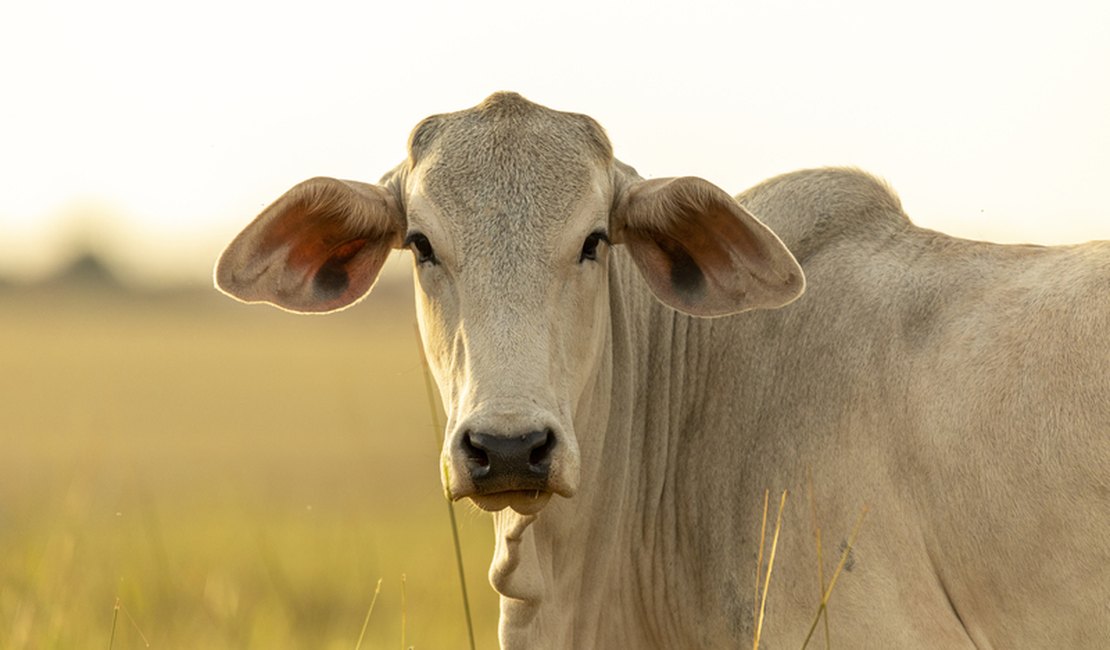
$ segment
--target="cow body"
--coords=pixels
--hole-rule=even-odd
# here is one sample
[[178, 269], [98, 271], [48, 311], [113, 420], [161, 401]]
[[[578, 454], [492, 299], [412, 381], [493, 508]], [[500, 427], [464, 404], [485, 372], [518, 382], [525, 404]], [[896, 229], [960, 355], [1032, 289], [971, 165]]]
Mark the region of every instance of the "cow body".
[[[374, 188], [334, 189], [344, 201], [281, 199], [228, 249], [216, 274], [221, 287], [242, 299], [334, 309], [365, 293], [376, 274], [347, 263], [377, 256], [349, 242], [414, 243], [422, 333], [450, 419], [444, 461], [447, 491], [494, 511], [497, 547], [489, 578], [501, 597], [501, 641], [504, 648], [727, 648], [751, 646], [764, 493], [789, 492], [762, 631], [765, 648], [801, 647], [821, 601], [813, 510], [821, 531], [826, 585], [862, 507], [870, 510], [828, 607], [835, 648], [1096, 648], [1110, 635], [1110, 243], [1063, 247], [1005, 246], [956, 239], [911, 225], [888, 188], [860, 171], [831, 169], [793, 173], [761, 184], [735, 199], [774, 230], [804, 269], [808, 289], [800, 299], [800, 275], [758, 223], [733, 234], [731, 210], [702, 187], [646, 181], [613, 159], [590, 124], [573, 118], [554, 141], [541, 127], [563, 119], [516, 96], [498, 95], [480, 107], [416, 129], [408, 162]], [[362, 233], [284, 245], [291, 228], [268, 226], [271, 219], [356, 211]], [[295, 267], [314, 250], [328, 260], [288, 278], [266, 279], [281, 254]], [[582, 133], [582, 156], [572, 163], [539, 155]], [[490, 484], [484, 475], [514, 454], [531, 461]], [[603, 227], [615, 245], [595, 251], [586, 234]], [[528, 448], [503, 454], [488, 441], [527, 439]], [[739, 258], [756, 270], [738, 279], [726, 275]], [[711, 236], [687, 231], [687, 220], [711, 223]], [[565, 164], [574, 191], [556, 183]]]
[[821, 602], [806, 475], [812, 474], [828, 579], [863, 504], [871, 510], [829, 607], [834, 648], [1097, 648], [1110, 638], [1110, 327], [1110, 243], [1062, 247], [1006, 246], [960, 240], [912, 226], [884, 186], [851, 170], [816, 170], [781, 176], [736, 198], [777, 232], [806, 269], [807, 294], [788, 307], [711, 320], [684, 317], [654, 300], [625, 256], [614, 255], [613, 382], [610, 432], [598, 449], [596, 485], [584, 484], [577, 499], [596, 494], [588, 508], [574, 501], [556, 502], [532, 525], [541, 596], [534, 616], [523, 602], [504, 600], [504, 630], [526, 647], [735, 647], [750, 645], [755, 571], [764, 489], [791, 491], [770, 593], [764, 638], [770, 647], [800, 647]]
[[[718, 319], [689, 318], [658, 304], [623, 257], [614, 260], [614, 365], [613, 407], [629, 405], [611, 417], [596, 486], [583, 486], [580, 497], [598, 495], [589, 508], [568, 500], [551, 505], [559, 517], [537, 517], [533, 539], [546, 595], [524, 628], [537, 633], [520, 647], [544, 647], [544, 640], [561, 639], [551, 647], [741, 647], [749, 638], [763, 490], [791, 490], [770, 596], [765, 635], [769, 647], [800, 647], [818, 606], [817, 564], [806, 477], [813, 474], [818, 515], [826, 536], [825, 577], [830, 575], [862, 505], [870, 514], [829, 607], [835, 648], [1096, 648], [1110, 638], [1110, 483], [1110, 295], [1110, 244], [1059, 247], [1007, 246], [959, 240], [911, 225], [884, 186], [854, 170], [820, 170], [780, 176], [736, 198], [775, 230], [806, 269], [807, 293], [788, 307]], [[507, 615], [526, 606], [508, 600]]]

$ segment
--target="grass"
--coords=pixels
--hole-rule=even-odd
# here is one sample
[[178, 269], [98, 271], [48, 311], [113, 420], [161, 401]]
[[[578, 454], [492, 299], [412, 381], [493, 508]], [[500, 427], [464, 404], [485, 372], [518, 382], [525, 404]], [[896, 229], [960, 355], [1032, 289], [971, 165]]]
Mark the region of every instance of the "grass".
[[[775, 560], [779, 537], [782, 527], [782, 518], [786, 503], [788, 492], [784, 490], [781, 497], [772, 538], [771, 550], [768, 558], [766, 574], [762, 574], [763, 554], [766, 536], [766, 529], [769, 499], [769, 491], [765, 491], [761, 528], [760, 546], [757, 560], [756, 589], [758, 609], [754, 618], [755, 624], [753, 636], [753, 650], [758, 650], [761, 638], [767, 599]], [[760, 585], [761, 580], [763, 585], [761, 590]]]
[[821, 547], [819, 530], [816, 526], [816, 517], [815, 521], [815, 537], [817, 541], [818, 569], [819, 580], [822, 587], [818, 609], [813, 622], [802, 645], [802, 650], [807, 648], [819, 623], [823, 618], [825, 622], [825, 647], [829, 648], [831, 644], [830, 639], [828, 605], [837, 581], [848, 559], [868, 511], [868, 507], [864, 506], [854, 525], [838, 563], [826, 588], [824, 584], [822, 564], [823, 553]]
[[363, 642], [365, 638], [365, 634], [375, 605], [381, 589], [382, 579], [379, 578], [365, 618], [358, 639], [355, 646], [355, 650], [360, 650]]
[[[472, 615], [466, 580], [465, 569], [454, 504], [445, 490], [444, 497], [449, 519], [458, 572], [470, 650], [476, 649]], [[431, 372], [423, 347], [419, 327], [415, 327], [414, 332], [422, 367], [424, 381], [431, 417], [435, 449], [439, 450], [444, 446], [445, 426], [441, 412], [440, 402], [436, 400], [437, 393], [433, 383]], [[444, 472], [449, 471], [449, 465], [443, 464]], [[449, 478], [449, 474], [444, 475]]]
[[[344, 648], [443, 648], [496, 646], [497, 600], [485, 577], [494, 547], [490, 517], [468, 510], [456, 521], [444, 520], [436, 441], [429, 440], [428, 428], [442, 432], [421, 358], [413, 350], [411, 296], [378, 290], [359, 308], [325, 318], [297, 317], [260, 307], [246, 308], [210, 292], [144, 297], [58, 290], [0, 295], [0, 505], [0, 647], [13, 650], [36, 648]], [[821, 538], [811, 491], [820, 593], [807, 645], [822, 619], [828, 631], [828, 601], [864, 518], [862, 514], [827, 585], [824, 577]], [[780, 524], [775, 524], [765, 574], [761, 547], [756, 583], [757, 636], [761, 630]], [[377, 584], [368, 609], [362, 609], [371, 584]], [[380, 578], [405, 574], [404, 582]]]
[[131, 615], [122, 604], [120, 598], [117, 596], [113, 609], [113, 613], [111, 629], [109, 636], [108, 650], [112, 650], [114, 643], [120, 610], [124, 613], [134, 628], [135, 632], [142, 641], [145, 647], [149, 648], [150, 644], [147, 638]]
[[[396, 648], [400, 640], [400, 582], [386, 578], [367, 626], [366, 594], [381, 577], [406, 574], [406, 645], [418, 648], [464, 647], [469, 633], [458, 591], [459, 575], [437, 470], [438, 451], [428, 438], [429, 417], [419, 357], [413, 352], [411, 296], [375, 295], [352, 311], [323, 318], [297, 317], [260, 307], [244, 307], [212, 293], [147, 298], [56, 291], [37, 294], [0, 293], [0, 535], [0, 645], [14, 650], [45, 647], [128, 649], [155, 648]], [[477, 647], [496, 646], [497, 600], [484, 578], [494, 548], [490, 518], [467, 511], [457, 521], [465, 576], [479, 587], [469, 595]]]
[[[807, 477], [807, 490], [810, 503], [813, 531], [816, 549], [817, 574], [819, 589], [817, 610], [813, 621], [801, 646], [802, 650], [807, 649], [819, 624], [824, 621], [825, 650], [832, 648], [828, 606], [837, 581], [848, 560], [868, 511], [866, 504], [862, 509], [845, 544], [839, 561], [827, 585], [824, 576], [824, 557], [818, 513], [811, 472]], [[784, 490], [781, 496], [772, 536], [772, 540], [765, 573], [763, 572], [765, 543], [767, 538], [767, 522], [770, 492], [766, 489], [764, 493], [759, 547], [756, 566], [752, 649], [758, 650], [761, 640], [766, 606], [776, 554], [788, 492]]]

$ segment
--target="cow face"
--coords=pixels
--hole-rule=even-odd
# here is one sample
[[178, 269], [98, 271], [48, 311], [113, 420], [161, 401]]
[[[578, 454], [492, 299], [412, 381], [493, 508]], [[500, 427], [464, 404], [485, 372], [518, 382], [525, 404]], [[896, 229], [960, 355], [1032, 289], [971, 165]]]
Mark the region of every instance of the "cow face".
[[441, 464], [445, 489], [452, 499], [469, 498], [486, 510], [510, 507], [524, 515], [540, 511], [552, 494], [571, 498], [579, 488], [580, 462], [578, 435], [604, 436], [604, 422], [595, 417], [607, 396], [611, 256], [615, 245], [624, 245], [655, 297], [674, 308], [695, 316], [719, 316], [757, 307], [782, 306], [801, 293], [801, 270], [776, 237], [721, 190], [697, 178], [643, 180], [614, 159], [604, 131], [589, 117], [546, 109], [511, 93], [498, 93], [473, 109], [428, 118], [412, 132], [408, 159], [376, 185], [319, 178], [300, 184], [268, 208], [228, 247], [217, 266], [216, 285], [239, 300], [268, 302], [293, 311], [321, 312], [344, 308], [368, 293], [390, 248], [400, 247], [412, 250], [419, 321], [425, 349], [449, 417]]
[[551, 493], [571, 497], [578, 487], [579, 467], [575, 414], [597, 371], [608, 332], [607, 282], [612, 197], [611, 152], [602, 130], [590, 118], [547, 110], [512, 95], [497, 95], [471, 111], [433, 117], [418, 125], [410, 141], [410, 171], [406, 182], [407, 230], [404, 241], [414, 251], [418, 315], [430, 364], [448, 408], [448, 432], [442, 459], [444, 485], [452, 498], [469, 496], [482, 508], [530, 512], [541, 508]]

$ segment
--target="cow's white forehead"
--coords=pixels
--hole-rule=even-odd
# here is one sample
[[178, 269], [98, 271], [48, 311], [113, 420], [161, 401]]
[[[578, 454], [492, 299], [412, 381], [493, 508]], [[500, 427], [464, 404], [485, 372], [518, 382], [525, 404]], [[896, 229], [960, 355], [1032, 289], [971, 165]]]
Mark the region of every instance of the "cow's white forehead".
[[472, 109], [428, 118], [415, 129], [410, 140], [410, 163], [419, 182], [420, 191], [445, 213], [457, 235], [473, 234], [488, 242], [490, 232], [508, 234], [546, 231], [561, 224], [595, 191], [599, 176], [604, 176], [612, 160], [611, 148], [603, 130], [590, 118], [576, 114], [553, 111], [511, 93], [497, 93]]

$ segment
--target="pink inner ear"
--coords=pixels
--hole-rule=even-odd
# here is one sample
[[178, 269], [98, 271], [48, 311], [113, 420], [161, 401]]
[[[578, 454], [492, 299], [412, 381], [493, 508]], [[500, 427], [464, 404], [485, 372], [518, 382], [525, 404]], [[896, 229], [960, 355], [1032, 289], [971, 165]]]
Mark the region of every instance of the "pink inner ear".
[[331, 251], [329, 256], [318, 268], [312, 277], [313, 290], [315, 295], [323, 300], [342, 298], [350, 287], [371, 283], [373, 279], [366, 274], [356, 258], [371, 241], [367, 238], [359, 238], [345, 242]]
[[642, 182], [630, 192], [624, 207], [625, 237], [633, 258], [653, 291], [661, 301], [677, 309], [696, 316], [716, 316], [737, 313], [751, 308], [781, 306], [797, 296], [801, 287], [801, 273], [793, 259], [773, 234], [722, 191], [700, 179], [683, 178]]
[[[633, 250], [642, 256], [641, 262], [654, 269], [652, 280], [658, 291], [664, 291], [691, 309], [704, 300], [717, 301], [721, 294], [731, 294], [733, 298], [742, 297], [744, 292], [730, 286], [740, 260], [735, 255], [737, 249], [745, 256], [758, 255], [759, 245], [739, 220], [727, 210], [711, 209], [698, 213], [686, 206], [665, 230], [632, 230], [627, 234], [638, 243]], [[667, 285], [660, 286], [666, 278]]]
[[639, 232], [629, 232], [629, 239], [635, 241], [634, 255], [638, 254], [640, 262], [654, 270], [648, 280], [654, 283], [661, 283], [663, 278], [668, 278], [670, 287], [660, 286], [656, 289], [673, 292], [676, 297], [688, 303], [702, 298], [706, 290], [706, 276], [698, 262], [682, 241], [662, 232], [643, 233]]
[[216, 269], [216, 283], [221, 290], [245, 302], [265, 302], [296, 312], [330, 312], [351, 305], [369, 292], [391, 249], [398, 245], [404, 226], [404, 216], [390, 191], [383, 187], [320, 177], [308, 180], [294, 187], [267, 208], [235, 238], [221, 256]]
[[674, 223], [672, 235], [681, 242], [710, 282], [719, 286], [722, 291], [730, 292], [729, 285], [733, 284], [737, 267], [743, 267], [747, 273], [757, 276], [762, 274], [764, 265], [770, 254], [766, 246], [745, 224], [740, 218], [725, 206], [708, 204], [700, 215], [700, 223], [692, 210]]
[[[713, 232], [715, 241], [728, 241], [731, 248], [739, 253], [744, 259], [757, 260], [764, 259], [770, 254], [765, 241], [755, 235], [736, 214], [724, 206], [717, 205], [708, 210], [708, 228]], [[732, 256], [722, 247], [718, 246], [718, 252], [727, 259]]]
[[368, 237], [352, 237], [342, 215], [312, 212], [304, 206], [296, 206], [282, 219], [273, 220], [261, 238], [261, 249], [268, 250], [286, 249], [285, 265], [293, 281], [285, 288], [290, 296], [303, 296], [306, 292], [313, 297], [310, 311], [330, 311], [352, 303], [369, 290], [388, 254], [389, 247], [383, 242], [376, 242]]

